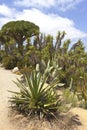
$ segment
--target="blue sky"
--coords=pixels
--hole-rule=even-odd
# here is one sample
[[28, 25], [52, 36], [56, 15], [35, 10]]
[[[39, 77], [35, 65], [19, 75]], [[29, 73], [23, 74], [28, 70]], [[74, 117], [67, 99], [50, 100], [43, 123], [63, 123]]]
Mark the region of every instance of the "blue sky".
[[79, 39], [82, 39], [87, 50], [87, 44], [86, 46], [87, 40], [87, 12], [86, 14], [87, 6], [87, 0], [11, 0], [1, 0], [0, 3], [0, 28], [6, 23], [9, 21], [16, 20], [27, 20], [33, 22], [38, 25], [39, 25], [41, 32], [48, 34], [50, 33], [51, 34], [55, 36], [57, 33], [57, 31], [63, 31], [65, 30], [67, 34], [66, 37], [66, 38], [70, 38], [72, 41], [73, 42]]

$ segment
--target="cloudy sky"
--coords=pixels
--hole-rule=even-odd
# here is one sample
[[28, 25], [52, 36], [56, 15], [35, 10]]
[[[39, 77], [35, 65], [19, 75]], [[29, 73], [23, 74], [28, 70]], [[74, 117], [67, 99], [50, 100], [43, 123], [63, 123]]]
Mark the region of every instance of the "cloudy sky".
[[85, 47], [87, 48], [87, 44], [86, 46], [87, 40], [87, 12], [86, 14], [87, 8], [87, 0], [0, 0], [0, 28], [6, 23], [9, 21], [16, 20], [27, 20], [33, 22], [38, 25], [39, 25], [40, 29], [40, 31], [44, 33], [49, 34], [49, 33], [55, 36], [56, 35], [58, 31], [66, 31], [67, 35], [66, 34], [67, 39], [68, 37], [72, 39], [72, 41], [80, 39], [84, 42]]

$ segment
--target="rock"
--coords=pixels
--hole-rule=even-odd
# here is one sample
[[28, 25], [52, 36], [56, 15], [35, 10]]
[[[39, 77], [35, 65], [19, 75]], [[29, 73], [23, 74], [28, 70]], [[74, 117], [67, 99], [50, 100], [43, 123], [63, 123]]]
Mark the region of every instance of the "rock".
[[17, 73], [19, 71], [18, 67], [13, 67], [15, 68], [11, 71], [14, 73]]

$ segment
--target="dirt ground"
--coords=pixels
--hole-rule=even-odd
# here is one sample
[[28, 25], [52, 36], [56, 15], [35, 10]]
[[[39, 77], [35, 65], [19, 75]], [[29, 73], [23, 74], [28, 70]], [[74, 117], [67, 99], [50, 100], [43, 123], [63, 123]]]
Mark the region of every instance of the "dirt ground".
[[80, 121], [82, 125], [81, 124], [78, 128], [78, 130], [87, 130], [87, 110], [80, 108], [73, 108], [72, 110], [71, 108], [71, 112], [74, 114], [77, 114]]
[[[17, 80], [15, 79], [21, 77], [17, 75], [12, 73], [11, 71], [6, 70], [1, 67], [0, 68], [0, 130], [37, 130], [34, 127], [35, 125], [37, 129], [38, 130], [51, 130], [51, 127], [46, 121], [40, 122], [36, 120], [33, 121], [33, 123], [31, 119], [29, 125], [28, 122], [29, 122], [26, 118], [19, 114], [20, 115], [15, 115], [13, 119], [10, 119], [9, 112], [9, 107], [8, 109], [9, 104], [8, 100], [11, 95], [12, 94], [7, 91], [10, 90], [16, 91], [17, 89], [17, 88], [13, 82], [11, 81], [13, 80]], [[75, 117], [78, 119], [73, 118], [72, 120], [77, 120], [77, 125], [78, 123], [77, 127], [73, 128], [73, 130], [87, 130], [87, 110], [85, 110], [81, 108], [74, 108], [69, 111], [73, 113], [73, 117]], [[58, 128], [54, 127], [56, 126], [52, 124], [52, 130], [55, 129], [53, 130], [58, 130]], [[59, 130], [67, 130], [65, 127], [65, 129], [61, 127]], [[41, 123], [41, 125], [37, 125], [39, 124], [37, 123]], [[60, 124], [61, 126], [61, 122], [59, 122]], [[49, 125], [49, 129], [48, 126], [48, 124]], [[72, 129], [67, 129], [70, 130]], [[46, 127], [47, 125], [47, 129]], [[28, 127], [25, 127], [26, 126]], [[41, 129], [40, 127], [41, 126]]]

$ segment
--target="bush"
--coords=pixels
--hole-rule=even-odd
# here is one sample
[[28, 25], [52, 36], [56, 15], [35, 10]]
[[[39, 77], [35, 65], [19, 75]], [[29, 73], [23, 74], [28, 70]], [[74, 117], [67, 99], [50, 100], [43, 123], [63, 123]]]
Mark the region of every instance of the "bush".
[[3, 50], [2, 50], [0, 50], [0, 61], [1, 63], [3, 58], [4, 52]]
[[87, 101], [85, 101], [84, 99], [80, 101], [80, 107], [85, 108], [83, 109], [87, 109]]
[[[86, 109], [87, 109], [87, 84], [85, 83], [85, 85], [83, 87], [82, 85], [78, 94], [79, 101], [80, 103], [80, 107], [82, 107]], [[85, 82], [86, 82], [87, 81], [83, 81]], [[81, 82], [82, 82], [82, 81], [81, 80]]]
[[11, 56], [6, 56], [8, 57], [4, 57], [2, 61], [2, 63], [6, 70], [7, 69], [12, 69], [17, 66], [17, 59], [15, 57]]
[[69, 105], [69, 107], [76, 107], [78, 104], [78, 99], [77, 95], [68, 88], [67, 88], [63, 90], [63, 94], [62, 97], [63, 95], [63, 100], [64, 104]]

